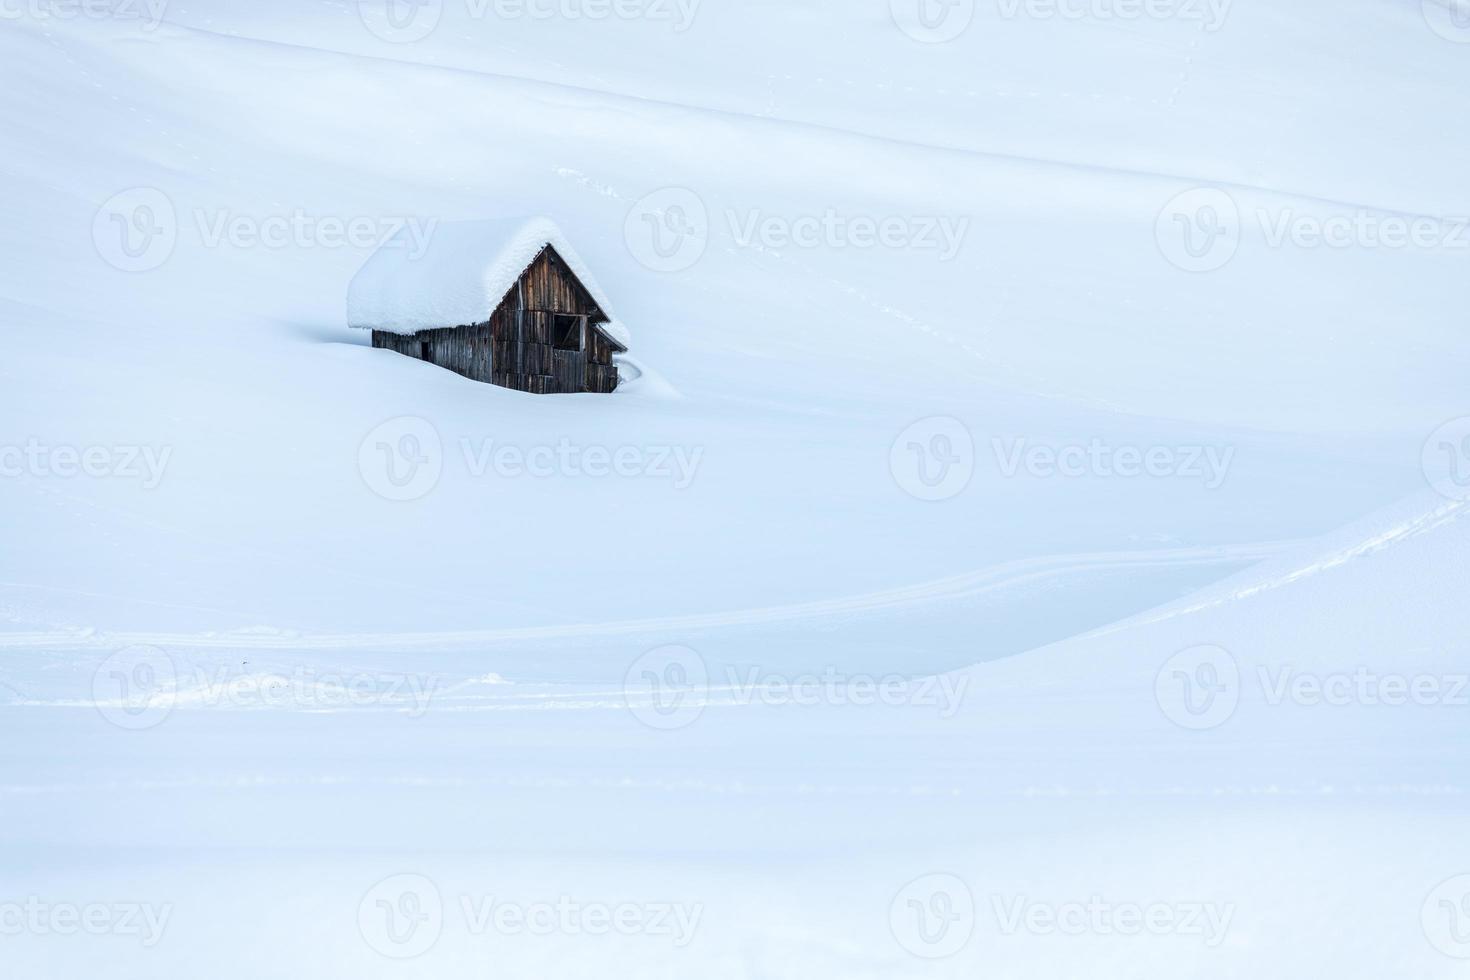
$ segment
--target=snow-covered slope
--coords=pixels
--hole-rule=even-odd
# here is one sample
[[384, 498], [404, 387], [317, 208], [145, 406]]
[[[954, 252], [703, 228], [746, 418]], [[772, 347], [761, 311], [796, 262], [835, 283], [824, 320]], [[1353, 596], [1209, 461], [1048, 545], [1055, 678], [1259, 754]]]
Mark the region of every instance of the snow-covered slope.
[[[13, 444], [130, 450], [143, 459], [122, 479], [61, 479], [44, 463], [0, 484], [0, 521], [12, 548], [2, 605], [17, 628], [422, 630], [529, 626], [566, 620], [565, 604], [526, 584], [553, 573], [578, 600], [578, 622], [698, 614], [874, 592], [1041, 556], [1163, 544], [1236, 545], [1317, 533], [1419, 486], [1418, 447], [1437, 424], [1463, 411], [1456, 250], [1274, 247], [1250, 220], [1234, 261], [1207, 275], [1172, 266], [1154, 236], [1161, 208], [1179, 191], [1208, 180], [1230, 189], [1243, 213], [1324, 217], [1362, 206], [1450, 215], [1470, 209], [1461, 181], [1439, 177], [1463, 134], [1434, 122], [1464, 60], [1403, 4], [1302, 4], [1272, 13], [1242, 4], [1219, 32], [1188, 22], [1107, 22], [981, 17], [951, 46], [918, 44], [872, 11], [835, 3], [703, 7], [687, 32], [640, 21], [458, 20], [454, 3], [428, 38], [391, 44], [364, 27], [356, 6], [225, 2], [175, 10], [154, 30], [129, 19], [18, 19], [5, 32], [0, 118], [16, 138], [6, 164], [5, 384]], [[347, 282], [381, 237], [409, 223], [541, 212], [555, 218], [619, 306], [647, 382], [606, 403], [524, 399], [370, 350], [343, 326]], [[1193, 480], [1007, 479], [997, 447], [1026, 445], [1209, 446], [1235, 453], [1223, 488]], [[937, 508], [906, 495], [889, 473], [890, 446], [917, 419], [961, 419], [978, 445], [974, 485]], [[497, 448], [546, 453], [561, 447], [633, 452], [632, 478], [509, 478], [488, 463]], [[439, 481], [415, 502], [382, 499], [404, 435], [425, 436]], [[642, 235], [673, 214], [702, 215], [675, 272]], [[1291, 42], [1317, 29], [1366, 37], [1404, 76], [1357, 68], [1358, 47]], [[811, 61], [798, 45], [836, 23], [853, 46]], [[866, 245], [851, 223], [893, 218], [899, 247]], [[1068, 66], [1067, 80], [1032, 89], [1027, 61]], [[749, 83], [753, 38], [775, 105], [760, 104]], [[1360, 126], [1333, 126], [1337, 102], [1355, 106]], [[554, 517], [604, 513], [595, 530]], [[1191, 84], [1158, 89], [1166, 65]], [[818, 227], [818, 248], [785, 241]], [[1416, 117], [1419, 142], [1391, 137]], [[1415, 168], [1389, 159], [1414, 148]]]
[[[1139, 977], [1460, 977], [1464, 813], [1467, 524], [1460, 501], [1425, 491], [1425, 465], [1464, 464], [1467, 358], [1463, 314], [1466, 131], [1452, 112], [1470, 80], [1469, 38], [1436, 0], [1148, 5], [953, 4], [944, 44], [894, 2], [636, 2], [605, 18], [566, 3], [550, 18], [476, 0], [168, 3], [153, 21], [29, 5], [0, 25], [0, 705], [0, 928], [14, 902], [166, 913], [168, 924], [80, 937], [47, 927], [0, 934], [0, 957], [18, 977], [282, 976]], [[564, 233], [633, 333], [626, 387], [615, 395], [539, 398], [481, 385], [371, 347], [346, 324], [351, 277], [390, 234], [516, 214], [546, 214]], [[566, 901], [684, 924], [609, 936], [488, 926], [489, 898], [526, 910]], [[1080, 905], [1163, 910], [1165, 934], [1039, 925]]]
[[[358, 653], [232, 651], [179, 649], [172, 655], [185, 683], [163, 722], [120, 733], [88, 697], [101, 652], [7, 653], [6, 684], [26, 690], [1, 718], [56, 747], [41, 761], [23, 739], [6, 739], [3, 838], [8, 852], [50, 857], [34, 868], [11, 862], [6, 875], [21, 892], [127, 895], [173, 913], [155, 946], [126, 950], [124, 962], [151, 975], [182, 976], [205, 950], [221, 956], [220, 975], [474, 976], [487, 960], [511, 975], [570, 975], [590, 966], [616, 975], [911, 976], [1202, 975], [1458, 976], [1452, 934], [1439, 906], [1470, 862], [1462, 842], [1465, 761], [1467, 533], [1464, 506], [1420, 496], [1172, 604], [1059, 645], [908, 687], [906, 695], [862, 706], [834, 697], [790, 700], [805, 675], [754, 643], [699, 652], [709, 682], [664, 720], [621, 681], [639, 646], [614, 637], [575, 658], [579, 680], [548, 684], [514, 651], [384, 657]], [[559, 902], [572, 907], [625, 904], [693, 924], [596, 938], [551, 917], [541, 932], [513, 926], [515, 911]], [[17, 968], [87, 976], [121, 948], [114, 936], [84, 945], [25, 935], [9, 952]], [[374, 901], [437, 897], [418, 958], [381, 930]], [[297, 679], [402, 677], [397, 697], [349, 699], [320, 689], [279, 697]], [[954, 932], [921, 933], [905, 919], [908, 900], [947, 902]], [[1127, 928], [1132, 907], [1154, 910], [1159, 928]], [[96, 867], [78, 845], [130, 855]], [[1182, 685], [1211, 666], [1212, 696]], [[849, 671], [834, 688], [852, 697], [865, 675]], [[508, 906], [512, 919], [485, 920], [485, 902]], [[787, 633], [821, 645], [825, 633], [788, 625]]]

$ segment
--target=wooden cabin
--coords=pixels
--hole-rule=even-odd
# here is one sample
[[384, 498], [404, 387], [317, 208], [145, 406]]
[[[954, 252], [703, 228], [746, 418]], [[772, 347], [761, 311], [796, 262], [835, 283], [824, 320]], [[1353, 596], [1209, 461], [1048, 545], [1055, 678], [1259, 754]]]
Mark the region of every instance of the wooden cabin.
[[423, 360], [472, 379], [534, 394], [612, 393], [619, 383], [615, 355], [628, 352], [627, 334], [610, 313], [605, 297], [558, 229], [545, 218], [509, 222], [444, 223], [433, 227], [421, 243], [401, 233], [377, 251], [353, 280], [348, 301], [349, 325], [371, 331], [372, 346]]

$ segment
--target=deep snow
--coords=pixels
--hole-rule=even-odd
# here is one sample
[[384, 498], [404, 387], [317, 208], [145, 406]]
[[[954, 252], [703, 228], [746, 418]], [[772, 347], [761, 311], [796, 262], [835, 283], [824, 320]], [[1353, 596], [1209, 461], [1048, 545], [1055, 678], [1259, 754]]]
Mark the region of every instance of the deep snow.
[[[1035, 4], [978, 3], [968, 29], [944, 44], [908, 37], [884, 2], [637, 4], [644, 17], [537, 16], [449, 0], [388, 22], [379, 3], [217, 0], [166, 5], [158, 22], [12, 4], [0, 29], [0, 258], [0, 956], [16, 977], [355, 976], [1463, 976], [1470, 912], [1465, 820], [1466, 524], [1463, 505], [1467, 359], [1462, 310], [1465, 131], [1452, 113], [1470, 78], [1470, 50], [1442, 5], [1376, 0], [1164, 4], [1169, 16], [1037, 15]], [[539, 398], [491, 388], [370, 347], [346, 325], [348, 283], [383, 237], [407, 226], [547, 213], [632, 327], [630, 382], [617, 395]], [[1226, 251], [1191, 251], [1208, 209], [1239, 227]], [[95, 937], [31, 915], [92, 906], [105, 921]], [[1429, 245], [1385, 245], [1394, 221], [1427, 232]], [[1129, 475], [1127, 453], [1152, 450], [1161, 468]], [[629, 926], [587, 935], [601, 913]]]

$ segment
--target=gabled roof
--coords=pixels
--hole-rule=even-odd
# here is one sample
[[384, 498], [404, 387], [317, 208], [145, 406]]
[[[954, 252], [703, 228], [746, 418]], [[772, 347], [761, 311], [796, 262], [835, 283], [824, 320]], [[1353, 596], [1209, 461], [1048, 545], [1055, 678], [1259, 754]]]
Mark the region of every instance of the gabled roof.
[[441, 222], [431, 226], [426, 240], [420, 241], [413, 228], [402, 229], [374, 252], [354, 277], [348, 289], [347, 314], [349, 327], [405, 334], [485, 322], [519, 278], [548, 245], [556, 251], [610, 322], [596, 327], [624, 350], [631, 344], [628, 332], [615, 318], [605, 295], [558, 227], [547, 217], [531, 217], [489, 221]]

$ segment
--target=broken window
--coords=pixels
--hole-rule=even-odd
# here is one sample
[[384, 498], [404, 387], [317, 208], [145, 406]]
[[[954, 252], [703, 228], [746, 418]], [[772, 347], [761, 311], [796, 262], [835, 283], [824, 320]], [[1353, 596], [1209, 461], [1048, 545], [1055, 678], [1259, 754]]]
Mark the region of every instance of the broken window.
[[553, 345], [557, 350], [581, 351], [583, 347], [584, 328], [586, 317], [577, 315], [555, 314], [553, 318]]

